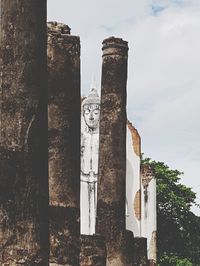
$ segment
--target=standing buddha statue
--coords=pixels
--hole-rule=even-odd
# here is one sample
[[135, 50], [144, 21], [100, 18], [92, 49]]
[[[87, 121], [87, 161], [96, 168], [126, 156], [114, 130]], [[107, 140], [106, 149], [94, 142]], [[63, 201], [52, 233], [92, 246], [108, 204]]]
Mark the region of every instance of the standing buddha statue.
[[100, 108], [100, 99], [96, 89], [92, 88], [90, 93], [87, 98], [84, 99], [82, 103], [82, 119], [81, 142], [81, 189], [80, 193], [81, 199], [80, 203], [81, 215], [81, 234], [91, 235], [95, 233], [96, 214], [97, 200], [97, 190], [98, 168], [99, 139], [99, 130]]

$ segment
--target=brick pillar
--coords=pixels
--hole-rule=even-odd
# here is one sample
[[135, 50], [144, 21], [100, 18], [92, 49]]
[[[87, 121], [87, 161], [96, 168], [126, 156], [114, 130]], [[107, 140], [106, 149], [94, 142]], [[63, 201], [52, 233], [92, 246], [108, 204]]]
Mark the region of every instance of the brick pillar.
[[106, 250], [105, 241], [104, 237], [103, 237], [99, 235], [81, 235], [81, 245], [80, 262], [80, 266], [106, 266]]
[[54, 22], [48, 24], [48, 87], [49, 91], [48, 104], [49, 128], [49, 180], [50, 214], [50, 265], [79, 265], [80, 239], [80, 208], [79, 204], [80, 186], [80, 39], [76, 36], [71, 36], [69, 27], [63, 24]]
[[126, 230], [126, 236], [125, 234], [126, 238], [126, 259], [127, 265], [128, 265], [132, 266], [134, 261], [134, 246], [135, 242], [133, 232], [128, 230]]
[[146, 266], [148, 265], [147, 254], [147, 238], [140, 237], [136, 237], [134, 240], [134, 261], [133, 265], [136, 266]]
[[46, 65], [46, 1], [17, 0], [1, 0], [0, 37], [1, 37], [0, 50], [0, 71], [1, 75], [0, 86], [0, 204], [0, 259], [1, 265], [48, 265], [48, 172], [47, 121]]
[[127, 120], [126, 115], [126, 91], [127, 69], [128, 46], [127, 42], [121, 39], [112, 37], [103, 41], [103, 53], [102, 76], [100, 130], [99, 170], [98, 191], [97, 220], [97, 233], [101, 234], [106, 237], [108, 265], [127, 265], [125, 252], [126, 248], [125, 223], [125, 189], [126, 167], [126, 124]]
[[157, 265], [155, 260], [148, 260], [148, 266], [156, 266]]

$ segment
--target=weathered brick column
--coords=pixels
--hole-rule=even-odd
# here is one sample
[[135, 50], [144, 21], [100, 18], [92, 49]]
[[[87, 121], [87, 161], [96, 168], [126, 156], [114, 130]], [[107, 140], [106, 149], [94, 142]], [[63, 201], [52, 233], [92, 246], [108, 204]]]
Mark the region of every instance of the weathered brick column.
[[46, 1], [17, 0], [1, 0], [1, 10], [0, 33], [1, 40], [0, 47], [0, 72], [1, 76], [0, 91], [0, 265], [48, 265], [48, 166], [47, 129], [47, 120], [46, 65]]
[[136, 266], [146, 266], [148, 265], [147, 254], [147, 238], [140, 237], [136, 237], [134, 240], [134, 261], [133, 265]]
[[106, 266], [106, 250], [105, 241], [104, 237], [103, 237], [99, 235], [81, 235], [81, 245], [80, 262], [80, 266]]
[[101, 234], [106, 237], [108, 265], [128, 265], [126, 259], [125, 212], [125, 189], [126, 167], [126, 124], [127, 120], [126, 115], [126, 91], [127, 69], [128, 46], [127, 42], [121, 39], [112, 37], [103, 41], [103, 58], [102, 73], [101, 104], [100, 127], [100, 139], [99, 162], [98, 198], [97, 211], [97, 233]]
[[134, 247], [135, 243], [134, 236], [132, 231], [126, 230], [125, 237], [126, 235], [126, 265], [128, 265], [132, 266], [134, 261]]
[[80, 39], [76, 36], [71, 36], [69, 27], [63, 24], [54, 22], [48, 24], [48, 87], [49, 91], [48, 104], [49, 128], [49, 183], [50, 205], [50, 265], [79, 265], [80, 239], [80, 206], [79, 202], [80, 186]]

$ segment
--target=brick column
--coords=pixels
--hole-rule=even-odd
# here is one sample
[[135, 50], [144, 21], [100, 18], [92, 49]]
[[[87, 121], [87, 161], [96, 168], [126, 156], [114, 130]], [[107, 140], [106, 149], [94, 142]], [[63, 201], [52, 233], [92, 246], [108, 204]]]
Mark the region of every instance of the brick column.
[[68, 26], [54, 22], [48, 24], [48, 87], [49, 91], [48, 104], [49, 128], [49, 173], [50, 219], [50, 265], [79, 265], [80, 239], [80, 209], [79, 205], [80, 185], [80, 41], [79, 37], [70, 35], [70, 30]]
[[81, 246], [80, 261], [80, 265], [83, 266], [106, 266], [106, 249], [104, 237], [103, 237], [99, 235], [81, 235]]
[[126, 115], [126, 90], [127, 70], [128, 46], [127, 42], [121, 39], [112, 37], [103, 41], [103, 54], [102, 73], [101, 104], [100, 127], [100, 139], [99, 162], [98, 198], [97, 213], [97, 233], [102, 234], [106, 239], [108, 265], [128, 265], [126, 259], [125, 212], [125, 189], [126, 167], [126, 124], [127, 120]]
[[47, 126], [46, 60], [46, 1], [17, 0], [1, 0], [0, 37], [1, 37], [0, 50], [0, 72], [1, 76], [0, 85], [0, 259], [1, 265], [48, 265], [48, 169]]
[[136, 237], [134, 240], [134, 261], [133, 265], [136, 266], [146, 266], [148, 265], [147, 254], [147, 238], [140, 237]]

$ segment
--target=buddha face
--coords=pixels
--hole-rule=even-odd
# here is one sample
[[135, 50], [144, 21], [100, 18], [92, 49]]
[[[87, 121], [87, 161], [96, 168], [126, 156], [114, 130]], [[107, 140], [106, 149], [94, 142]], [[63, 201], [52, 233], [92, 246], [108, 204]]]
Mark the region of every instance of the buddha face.
[[99, 124], [100, 112], [100, 105], [98, 104], [86, 104], [85, 106], [84, 104], [83, 110], [83, 114], [85, 122], [89, 128], [93, 130], [97, 128]]

